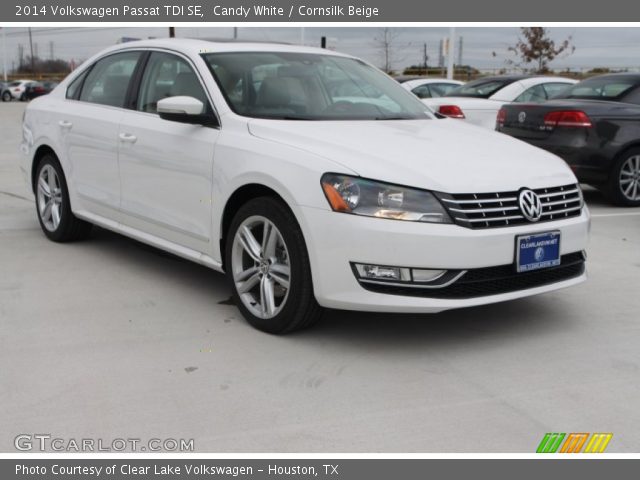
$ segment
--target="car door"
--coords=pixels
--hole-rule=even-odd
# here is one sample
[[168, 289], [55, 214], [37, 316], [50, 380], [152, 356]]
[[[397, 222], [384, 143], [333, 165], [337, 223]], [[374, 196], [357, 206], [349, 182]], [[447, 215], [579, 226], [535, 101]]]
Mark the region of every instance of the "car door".
[[119, 134], [119, 162], [120, 166], [122, 222], [126, 225], [201, 252], [210, 251], [212, 180], [214, 147], [219, 135], [219, 129], [199, 125], [187, 124], [161, 119], [157, 113], [157, 101], [172, 96], [187, 96], [196, 98], [204, 104], [205, 111], [213, 113], [213, 107], [197, 71], [187, 58], [177, 54], [153, 50], [149, 57], [140, 80], [135, 109], [127, 111], [121, 119]]
[[123, 114], [128, 90], [136, 67], [141, 56], [140, 51], [130, 51], [110, 55], [99, 60], [69, 85], [67, 92], [67, 99], [58, 116], [58, 126], [61, 140], [69, 166], [66, 173], [73, 184], [73, 191], [77, 196], [76, 208], [117, 221], [120, 201], [120, 181], [118, 169], [118, 127]]

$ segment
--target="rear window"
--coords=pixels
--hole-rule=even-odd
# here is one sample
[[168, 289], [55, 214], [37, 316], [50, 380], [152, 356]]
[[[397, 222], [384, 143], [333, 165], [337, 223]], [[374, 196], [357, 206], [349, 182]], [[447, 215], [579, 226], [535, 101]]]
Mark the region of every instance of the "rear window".
[[516, 81], [512, 79], [480, 79], [468, 83], [452, 90], [443, 96], [450, 97], [454, 96], [459, 97], [489, 98], [490, 97], [506, 86]]
[[633, 79], [615, 78], [596, 78], [583, 81], [575, 85], [556, 98], [572, 98], [595, 99], [612, 99], [621, 97], [635, 87], [639, 83]]

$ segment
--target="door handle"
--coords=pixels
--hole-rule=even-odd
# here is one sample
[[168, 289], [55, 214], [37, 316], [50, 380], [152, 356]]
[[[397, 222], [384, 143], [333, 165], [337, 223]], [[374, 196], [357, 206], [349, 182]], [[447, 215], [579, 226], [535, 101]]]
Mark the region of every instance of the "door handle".
[[127, 133], [121, 133], [119, 134], [119, 138], [122, 142], [131, 143], [135, 143], [137, 139], [135, 135]]
[[63, 129], [72, 129], [70, 128], [74, 125], [70, 122], [65, 120], [62, 120], [58, 122], [60, 127]]

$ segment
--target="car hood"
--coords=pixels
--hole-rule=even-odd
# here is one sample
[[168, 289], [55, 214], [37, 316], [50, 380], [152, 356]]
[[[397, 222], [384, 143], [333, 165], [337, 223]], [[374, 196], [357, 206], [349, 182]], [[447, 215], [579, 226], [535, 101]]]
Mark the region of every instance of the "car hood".
[[539, 188], [577, 183], [575, 177], [564, 161], [554, 155], [508, 136], [454, 120], [338, 121], [293, 121], [256, 119], [250, 121], [248, 127], [251, 134], [257, 137], [287, 145], [320, 156], [343, 166], [344, 170], [335, 173], [354, 173], [363, 177], [404, 185], [451, 193], [477, 193], [516, 190], [522, 187]]

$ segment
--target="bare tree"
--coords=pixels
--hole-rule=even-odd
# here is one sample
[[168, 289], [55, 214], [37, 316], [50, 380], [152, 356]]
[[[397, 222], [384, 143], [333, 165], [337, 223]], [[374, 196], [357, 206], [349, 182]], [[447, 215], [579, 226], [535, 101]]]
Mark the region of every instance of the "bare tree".
[[[575, 46], [571, 45], [572, 37], [568, 38], [556, 45], [555, 41], [551, 39], [550, 33], [546, 28], [540, 27], [521, 27], [521, 33], [515, 46], [509, 47], [508, 51], [520, 58], [520, 64], [512, 60], [507, 60], [507, 64], [514, 64], [523, 65], [536, 64], [536, 73], [542, 73], [547, 72], [549, 63], [558, 57], [571, 55], [575, 50]], [[494, 51], [493, 56], [497, 56]]]
[[398, 42], [400, 34], [396, 31], [386, 27], [380, 29], [378, 34], [374, 38], [374, 43], [380, 55], [382, 64], [380, 68], [387, 73], [392, 73], [394, 63], [398, 60], [397, 57]]

